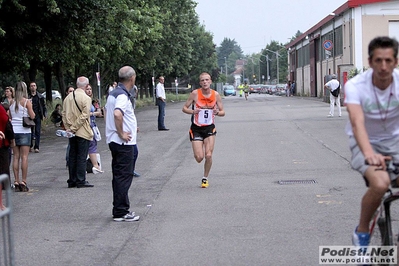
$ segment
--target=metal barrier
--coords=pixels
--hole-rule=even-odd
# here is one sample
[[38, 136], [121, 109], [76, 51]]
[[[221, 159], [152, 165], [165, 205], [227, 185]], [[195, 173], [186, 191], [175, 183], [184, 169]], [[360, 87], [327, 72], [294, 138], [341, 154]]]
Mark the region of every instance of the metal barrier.
[[3, 210], [0, 209], [1, 228], [2, 228], [0, 235], [2, 235], [3, 241], [3, 246], [0, 245], [0, 254], [4, 254], [0, 257], [0, 266], [4, 265], [7, 266], [13, 266], [14, 264], [13, 236], [12, 229], [12, 215], [11, 192], [11, 186], [8, 175], [4, 174], [0, 176], [0, 183], [6, 189], [1, 191], [5, 193], [5, 204], [3, 204], [7, 207]]

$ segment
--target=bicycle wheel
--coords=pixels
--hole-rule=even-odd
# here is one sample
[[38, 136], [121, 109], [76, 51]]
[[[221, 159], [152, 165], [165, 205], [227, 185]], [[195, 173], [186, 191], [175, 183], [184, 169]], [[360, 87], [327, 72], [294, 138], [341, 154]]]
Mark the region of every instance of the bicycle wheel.
[[[381, 218], [375, 217], [372, 221], [372, 225], [370, 228], [370, 246], [379, 246], [383, 245], [384, 238], [385, 240], [386, 238], [386, 232], [385, 228], [382, 227], [385, 226], [385, 219], [380, 217]], [[380, 227], [380, 223], [382, 223], [381, 225]]]
[[386, 217], [379, 217], [378, 221], [377, 222], [379, 229], [381, 239], [381, 243], [380, 244], [384, 246], [388, 246], [393, 245], [392, 228], [390, 219], [386, 219]]
[[[387, 246], [393, 246], [398, 247], [399, 237], [399, 201], [397, 201], [399, 198], [396, 194], [391, 197], [386, 199], [387, 204], [384, 209], [385, 209], [384, 214], [381, 218], [385, 219], [381, 221], [381, 230], [386, 232], [382, 236], [382, 245]], [[398, 260], [399, 256], [395, 259]]]

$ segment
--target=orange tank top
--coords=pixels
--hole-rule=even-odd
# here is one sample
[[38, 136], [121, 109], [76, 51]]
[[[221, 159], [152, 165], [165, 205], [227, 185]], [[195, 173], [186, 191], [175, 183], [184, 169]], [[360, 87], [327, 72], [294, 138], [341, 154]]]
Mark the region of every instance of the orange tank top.
[[216, 104], [216, 94], [214, 90], [211, 90], [211, 94], [209, 97], [205, 97], [202, 93], [202, 89], [197, 89], [198, 94], [197, 95], [197, 100], [195, 106], [196, 109], [201, 109], [200, 112], [194, 115], [194, 123], [198, 126], [205, 126], [213, 124], [215, 115], [214, 116], [213, 109], [215, 108]]

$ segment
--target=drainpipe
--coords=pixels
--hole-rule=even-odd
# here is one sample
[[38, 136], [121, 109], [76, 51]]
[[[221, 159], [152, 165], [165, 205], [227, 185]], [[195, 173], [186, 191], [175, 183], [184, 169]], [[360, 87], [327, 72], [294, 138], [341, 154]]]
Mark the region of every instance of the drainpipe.
[[349, 18], [349, 39], [350, 45], [349, 43], [350, 47], [350, 64], [354, 65], [353, 64], [353, 43], [352, 26], [353, 26], [352, 23], [352, 9], [350, 9]]

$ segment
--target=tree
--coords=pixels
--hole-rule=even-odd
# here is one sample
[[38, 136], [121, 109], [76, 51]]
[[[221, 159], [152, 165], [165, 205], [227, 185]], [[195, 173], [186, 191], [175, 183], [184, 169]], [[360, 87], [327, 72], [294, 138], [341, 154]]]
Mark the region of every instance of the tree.
[[195, 29], [193, 30], [192, 35], [194, 41], [193, 45], [192, 60], [194, 63], [188, 76], [188, 83], [198, 85], [199, 75], [203, 72], [207, 72], [211, 74], [212, 80], [217, 80], [218, 76], [217, 56], [215, 46], [213, 42], [213, 37], [211, 33], [205, 31], [205, 27], [202, 25], [197, 25]]
[[261, 72], [266, 74], [267, 70], [267, 64], [266, 59], [267, 57], [272, 61], [269, 61], [269, 67], [270, 81], [274, 81], [277, 82], [277, 61], [278, 59], [279, 77], [279, 82], [286, 82], [286, 79], [288, 72], [287, 52], [284, 46], [280, 43], [276, 41], [271, 41], [263, 50], [262, 48], [261, 56], [265, 61], [261, 63]]
[[[14, 73], [21, 73], [25, 81], [35, 80], [39, 72], [44, 74], [39, 76], [44, 78], [47, 92], [51, 91], [54, 75], [58, 82], [61, 94], [65, 92], [65, 80], [74, 84], [77, 76], [85, 75], [93, 81], [100, 65], [102, 82], [109, 83], [117, 79], [117, 70], [124, 65], [132, 65], [138, 72], [137, 82], [145, 86], [151, 85], [151, 77], [159, 75], [169, 76], [171, 80], [178, 76], [186, 76], [189, 80], [203, 71], [216, 72], [216, 54], [211, 34], [200, 25], [195, 10], [196, 3], [191, 0], [166, 1], [156, 0], [143, 1], [123, 0], [14, 0], [3, 2], [0, 8], [0, 58], [3, 64], [0, 65], [0, 73], [10, 76]], [[11, 16], [14, 20], [7, 20]], [[47, 93], [49, 96], [51, 101], [51, 93]]]

